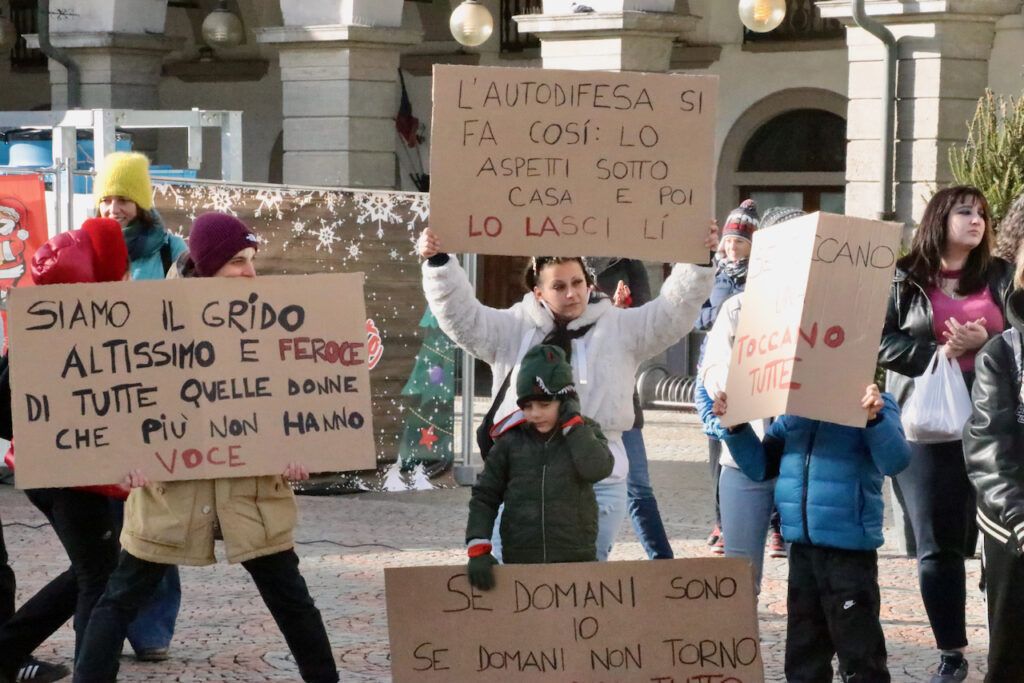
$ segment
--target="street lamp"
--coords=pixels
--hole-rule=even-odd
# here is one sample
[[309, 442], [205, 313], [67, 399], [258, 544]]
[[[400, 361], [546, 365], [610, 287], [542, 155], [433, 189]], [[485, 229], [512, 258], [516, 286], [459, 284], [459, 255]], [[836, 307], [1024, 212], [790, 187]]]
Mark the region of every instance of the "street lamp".
[[229, 10], [227, 6], [227, 0], [219, 0], [216, 8], [207, 15], [202, 23], [201, 32], [205, 43], [211, 47], [220, 48], [238, 46], [244, 41], [244, 32], [242, 23], [238, 16]]
[[738, 7], [739, 14], [741, 21], [746, 28], [752, 31], [761, 33], [770, 32], [779, 26], [785, 18], [786, 8], [786, 0], [740, 0]]
[[474, 47], [482, 44], [490, 37], [493, 31], [493, 19], [487, 8], [480, 4], [478, 0], [464, 0], [452, 13], [449, 24], [451, 32], [456, 41], [465, 46]]

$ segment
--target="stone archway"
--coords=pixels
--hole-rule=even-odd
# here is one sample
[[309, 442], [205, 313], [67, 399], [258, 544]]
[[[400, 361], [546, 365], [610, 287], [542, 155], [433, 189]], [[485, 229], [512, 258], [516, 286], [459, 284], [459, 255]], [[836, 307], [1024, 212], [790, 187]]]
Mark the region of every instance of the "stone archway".
[[798, 110], [818, 110], [846, 119], [848, 101], [846, 97], [833, 91], [814, 88], [793, 88], [774, 93], [753, 104], [736, 120], [723, 142], [717, 169], [715, 215], [721, 221], [739, 202], [741, 188], [753, 186], [790, 187], [797, 188], [816, 186], [833, 187], [845, 185], [845, 171], [816, 171], [812, 172], [759, 170], [755, 171], [740, 171], [740, 162], [749, 141], [763, 126], [784, 114]]

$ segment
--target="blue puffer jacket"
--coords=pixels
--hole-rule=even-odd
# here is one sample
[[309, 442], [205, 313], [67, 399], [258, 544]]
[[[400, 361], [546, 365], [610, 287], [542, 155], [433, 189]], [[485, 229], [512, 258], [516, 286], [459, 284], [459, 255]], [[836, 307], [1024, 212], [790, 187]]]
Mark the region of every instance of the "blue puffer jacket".
[[899, 407], [891, 395], [883, 393], [884, 405], [878, 416], [864, 429], [787, 415], [776, 420], [768, 429], [762, 444], [748, 424], [726, 435], [725, 440], [740, 469], [751, 479], [762, 481], [780, 472], [774, 496], [781, 517], [782, 532], [786, 541], [853, 550], [872, 550], [882, 545], [883, 500], [881, 491], [884, 475], [893, 476], [909, 465], [910, 451], [902, 430]]

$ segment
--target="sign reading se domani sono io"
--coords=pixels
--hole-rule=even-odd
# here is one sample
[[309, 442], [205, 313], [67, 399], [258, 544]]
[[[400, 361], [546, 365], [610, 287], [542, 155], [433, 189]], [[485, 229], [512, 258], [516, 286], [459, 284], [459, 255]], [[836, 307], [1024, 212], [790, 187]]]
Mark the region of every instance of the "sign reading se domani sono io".
[[751, 420], [787, 414], [864, 428], [868, 414], [859, 403], [875, 372], [880, 337], [899, 245], [900, 225], [826, 213], [813, 213], [755, 233], [727, 382], [728, 409], [721, 422], [728, 427]]
[[501, 254], [573, 256], [624, 256], [659, 261], [707, 262], [707, 249], [702, 245], [712, 212], [713, 154], [717, 76], [708, 76], [435, 65], [430, 171], [431, 228], [439, 234], [444, 251]]
[[705, 558], [672, 560], [495, 566], [495, 588], [485, 592], [469, 586], [464, 567], [385, 568], [385, 580], [392, 673], [395, 682], [518, 681], [607, 681], [753, 683], [764, 680], [750, 562], [742, 558]]
[[153, 482], [281, 473], [288, 461], [299, 461], [312, 472], [373, 468], [374, 462], [362, 273], [324, 275], [194, 279], [33, 287], [13, 292], [9, 300], [12, 407], [17, 448], [16, 483], [21, 488], [100, 484], [118, 482], [133, 468], [140, 468]]

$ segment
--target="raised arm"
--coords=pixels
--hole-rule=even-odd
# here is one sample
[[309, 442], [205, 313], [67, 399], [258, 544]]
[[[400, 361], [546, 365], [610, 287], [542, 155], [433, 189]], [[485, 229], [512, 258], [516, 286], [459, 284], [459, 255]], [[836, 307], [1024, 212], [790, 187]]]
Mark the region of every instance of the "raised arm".
[[486, 306], [479, 302], [465, 272], [455, 259], [440, 251], [440, 240], [429, 229], [424, 231], [417, 243], [418, 253], [428, 259], [422, 265], [424, 294], [441, 329], [460, 347], [487, 363], [492, 364], [502, 348], [517, 348], [521, 342], [519, 338], [520, 320], [514, 309], [497, 309]]

